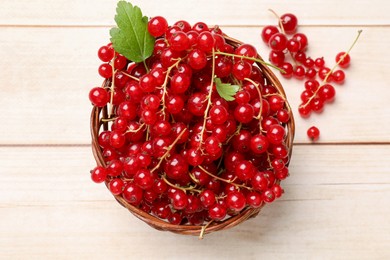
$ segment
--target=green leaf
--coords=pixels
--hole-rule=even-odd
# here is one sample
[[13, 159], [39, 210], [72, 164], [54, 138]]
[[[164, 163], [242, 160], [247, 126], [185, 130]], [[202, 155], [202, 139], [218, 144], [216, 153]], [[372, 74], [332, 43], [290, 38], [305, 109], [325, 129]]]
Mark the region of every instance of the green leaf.
[[222, 83], [221, 79], [219, 78], [215, 78], [216, 88], [219, 95], [224, 99], [228, 101], [232, 101], [235, 99], [234, 96], [236, 94], [240, 87], [237, 85], [233, 85], [229, 83]]
[[148, 18], [142, 16], [142, 13], [139, 7], [135, 6], [128, 2], [124, 1], [119, 1], [117, 5], [115, 20], [118, 28], [113, 28], [110, 30], [111, 40], [115, 51], [123, 55], [128, 59], [134, 62], [142, 62], [152, 55], [154, 46], [155, 38], [148, 32], [147, 28]]

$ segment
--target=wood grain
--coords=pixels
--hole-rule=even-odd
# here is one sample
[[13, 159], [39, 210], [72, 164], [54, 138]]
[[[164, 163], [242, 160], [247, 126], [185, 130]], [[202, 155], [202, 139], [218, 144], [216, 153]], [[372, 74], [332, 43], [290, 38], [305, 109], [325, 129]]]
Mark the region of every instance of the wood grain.
[[[291, 164], [291, 175], [284, 185], [286, 192], [280, 201], [266, 207], [260, 216], [226, 232], [207, 235], [204, 241], [198, 241], [196, 237], [186, 237], [153, 230], [133, 216], [116, 202], [104, 186], [95, 184], [90, 181], [88, 172], [94, 163], [90, 158], [90, 147], [30, 147], [0, 148], [0, 157], [3, 161], [0, 188], [0, 214], [2, 218], [0, 225], [0, 258], [17, 258], [21, 257], [50, 258], [57, 256], [64, 259], [74, 256], [85, 258], [124, 258], [130, 254], [132, 258], [176, 258], [186, 255], [194, 259], [215, 258], [247, 258], [252, 259], [267, 258], [303, 258], [368, 259], [373, 253], [378, 260], [390, 257], [388, 246], [390, 242], [390, 224], [387, 220], [390, 213], [390, 176], [388, 172], [390, 165], [388, 160], [376, 161], [378, 157], [390, 158], [390, 145], [323, 146], [301, 145], [295, 147], [293, 160]], [[11, 158], [23, 158], [16, 163]]]
[[[210, 24], [237, 26], [254, 26], [275, 24], [275, 18], [267, 9], [273, 9], [279, 13], [292, 12], [298, 16], [301, 25], [372, 25], [389, 26], [388, 11], [388, 3], [382, 0], [362, 1], [357, 4], [354, 0], [336, 1], [314, 1], [306, 0], [298, 1], [282, 0], [278, 1], [268, 0], [262, 1], [250, 0], [238, 2], [233, 0], [214, 1], [200, 0], [189, 0], [184, 2], [179, 0], [163, 0], [158, 2], [141, 0], [132, 0], [133, 4], [142, 7], [143, 14], [149, 17], [159, 15], [166, 17], [172, 23], [184, 19], [192, 23], [202, 20]], [[113, 16], [116, 6], [116, 1], [102, 0], [89, 1], [69, 0], [58, 0], [54, 1], [40, 0], [29, 1], [25, 0], [14, 1], [10, 0], [2, 0], [0, 11], [0, 25], [57, 26], [98, 26], [114, 24]]]
[[[0, 125], [0, 131], [6, 134], [0, 135], [0, 144], [86, 144], [90, 143], [88, 119], [91, 107], [87, 97], [90, 88], [101, 85], [102, 80], [96, 71], [99, 64], [96, 54], [97, 48], [108, 41], [108, 28], [18, 28], [8, 27], [0, 29], [3, 39], [0, 55], [3, 59], [3, 64], [7, 64], [0, 72], [0, 89], [3, 94], [0, 98], [1, 107], [7, 112], [1, 114], [2, 121], [8, 123]], [[390, 142], [390, 108], [387, 104], [390, 93], [388, 73], [390, 66], [386, 59], [382, 58], [383, 52], [390, 43], [390, 38], [382, 38], [382, 34], [390, 34], [390, 28], [377, 28], [365, 27], [362, 37], [353, 51], [351, 68], [346, 71], [347, 78], [344, 85], [336, 87], [337, 95], [335, 103], [327, 106], [321, 115], [314, 115], [309, 119], [302, 119], [297, 115], [297, 129], [306, 129], [315, 123], [322, 131], [322, 141], [331, 143], [340, 142]], [[318, 28], [304, 28], [311, 41], [308, 53], [314, 57], [326, 54], [325, 58], [329, 66], [334, 63], [333, 58], [339, 51], [347, 49], [356, 35], [358, 28], [330, 27]], [[241, 40], [255, 45], [261, 54], [266, 56], [269, 51], [258, 38], [261, 28], [236, 28], [223, 28], [227, 33]], [[281, 79], [295, 113], [300, 101], [299, 96], [303, 89], [303, 81]], [[301, 143], [309, 142], [304, 131], [297, 131], [296, 142]], [[14, 62], [16, 54], [19, 62]], [[27, 36], [22, 40], [18, 40], [22, 36]], [[323, 39], [321, 35], [329, 35]]]
[[[390, 109], [388, 102], [390, 95], [390, 66], [387, 58], [390, 41], [389, 3], [383, 0], [363, 1], [328, 1], [288, 0], [242, 1], [168, 0], [157, 1], [132, 0], [133, 4], [139, 5], [147, 16], [164, 15], [171, 23], [183, 19], [193, 23], [202, 20], [211, 25], [218, 24], [229, 35], [254, 45], [266, 60], [268, 50], [259, 37], [263, 25], [276, 24], [275, 17], [267, 10], [271, 8], [280, 13], [291, 12], [297, 15], [301, 26], [299, 30], [309, 37], [309, 55], [313, 58], [324, 56], [329, 67], [334, 64], [333, 56], [349, 47], [359, 29], [364, 29], [361, 38], [352, 52], [352, 66], [346, 71], [347, 79], [344, 85], [336, 87], [337, 95], [335, 103], [327, 106], [323, 113], [304, 120], [296, 115], [297, 131], [290, 169], [291, 175], [283, 184], [286, 192], [280, 200], [264, 208], [260, 215], [233, 229], [209, 235], [201, 242], [196, 238], [155, 231], [134, 217], [116, 202], [103, 185], [94, 184], [89, 178], [89, 170], [95, 166], [90, 147], [88, 90], [102, 82], [97, 73], [99, 62], [96, 56], [97, 49], [109, 41], [108, 29], [113, 26], [116, 1], [42, 0], [2, 0], [0, 4], [0, 123], [0, 259], [244, 259], [390, 259]], [[304, 83], [281, 78], [295, 112]], [[321, 139], [317, 146], [309, 144], [304, 131], [311, 125], [317, 125], [321, 130]]]

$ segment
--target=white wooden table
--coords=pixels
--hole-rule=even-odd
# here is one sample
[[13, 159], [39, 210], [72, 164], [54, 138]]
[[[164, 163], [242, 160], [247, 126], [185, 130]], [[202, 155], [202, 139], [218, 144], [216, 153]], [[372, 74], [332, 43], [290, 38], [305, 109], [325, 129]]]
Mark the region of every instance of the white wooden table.
[[[230, 230], [209, 235], [201, 242], [196, 238], [155, 231], [134, 217], [117, 203], [103, 185], [96, 185], [90, 180], [89, 170], [95, 166], [90, 147], [89, 118], [91, 107], [87, 97], [89, 89], [102, 83], [96, 71], [99, 64], [96, 54], [98, 47], [109, 42], [108, 29], [113, 26], [116, 2], [107, 0], [84, 1], [78, 0], [2, 0], [0, 4], [0, 109], [0, 259], [184, 259], [390, 259], [390, 52], [390, 4], [386, 0], [304, 1], [293, 0], [277, 1], [221, 1], [192, 0], [134, 1], [147, 16], [163, 15], [172, 23], [182, 18], [192, 23], [199, 21], [220, 25], [226, 33], [256, 46], [261, 54], [267, 56], [268, 50], [261, 41], [259, 35], [263, 26], [276, 23], [275, 18], [267, 9], [272, 8], [280, 14], [287, 12], [295, 13], [300, 20], [300, 30], [309, 37], [309, 54], [314, 56], [323, 55], [330, 65], [338, 52], [346, 50], [356, 35], [358, 29], [364, 29], [361, 38], [352, 53], [352, 65], [346, 72], [347, 82], [337, 89], [337, 102], [326, 107], [325, 112], [305, 120], [296, 115], [297, 129], [290, 176], [284, 185], [286, 192], [282, 199], [265, 208], [258, 217]], [[295, 80], [281, 79], [295, 112], [303, 85]], [[307, 127], [316, 124], [322, 131], [320, 142], [314, 145], [309, 142], [305, 134]]]

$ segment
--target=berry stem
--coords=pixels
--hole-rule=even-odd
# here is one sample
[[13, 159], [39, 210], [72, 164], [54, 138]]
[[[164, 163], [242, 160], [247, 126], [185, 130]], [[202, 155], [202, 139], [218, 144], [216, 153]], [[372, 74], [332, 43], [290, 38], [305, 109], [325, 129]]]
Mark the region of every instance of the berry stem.
[[111, 117], [113, 113], [114, 105], [113, 107], [113, 102], [115, 87], [115, 76], [116, 70], [115, 72], [114, 62], [116, 58], [116, 56], [114, 56], [110, 63], [112, 68], [112, 76], [110, 90], [111, 91], [110, 96], [110, 108], [108, 118], [112, 118]]
[[174, 188], [176, 188], [182, 190], [184, 192], [188, 191], [192, 191], [200, 193], [203, 191], [196, 189], [192, 186], [184, 187], [177, 185], [176, 185], [172, 183], [167, 179], [165, 174], [164, 173], [161, 177], [164, 182], [170, 186]]
[[332, 74], [337, 67], [350, 52], [358, 40], [362, 31], [363, 30], [358, 30], [358, 34], [355, 39], [354, 41], [348, 50], [341, 58], [326, 75], [322, 83], [308, 100], [303, 104], [299, 107], [305, 107], [310, 104], [311, 101], [315, 98], [317, 94], [327, 82], [328, 79]]
[[[278, 20], [279, 26], [281, 29], [283, 35], [286, 35], [283, 24], [282, 19], [280, 17], [274, 10], [270, 9], [268, 10], [275, 15]], [[293, 55], [289, 50], [288, 52], [291, 57], [293, 61], [295, 66], [297, 66], [298, 65], [296, 60], [295, 59]]]
[[139, 129], [134, 130], [130, 129], [125, 132], [125, 134], [128, 133], [136, 133], [142, 129], [145, 125], [145, 123], [141, 124], [138, 128]]
[[209, 221], [206, 225], [202, 226], [201, 231], [199, 237], [200, 240], [202, 240], [204, 236], [204, 234], [206, 230], [210, 225], [213, 221], [212, 219], [211, 221]]
[[323, 81], [323, 83], [326, 83], [329, 77], [337, 67], [344, 59], [350, 52], [357, 42], [362, 32], [362, 30], [358, 30], [358, 34], [355, 39], [354, 41], [348, 50], [340, 59], [334, 66], [327, 74]]
[[[208, 117], [208, 113], [212, 104], [212, 95], [214, 82], [215, 74], [215, 51], [213, 47], [212, 52], [212, 68], [210, 88], [209, 92], [206, 98], [207, 98], [207, 106], [205, 110], [204, 115], [203, 125], [202, 129], [200, 133], [200, 148], [202, 146], [204, 133], [206, 129], [206, 122]], [[202, 148], [201, 149], [202, 152]]]
[[229, 180], [227, 180], [213, 174], [209, 172], [201, 166], [199, 165], [198, 167], [207, 174], [212, 177], [226, 183], [232, 184], [237, 187], [240, 188], [245, 188], [249, 190], [251, 190], [253, 189], [242, 184], [238, 184], [233, 182], [237, 179]]
[[276, 66], [270, 63], [268, 63], [261, 59], [245, 56], [234, 54], [223, 52], [218, 51], [213, 54], [220, 55], [221, 55], [233, 57], [244, 59], [245, 59], [257, 62], [273, 68], [278, 70], [282, 72], [284, 72], [284, 70], [279, 68]]
[[[262, 109], [262, 96], [261, 92], [259, 88], [260, 84], [258, 83], [257, 83], [251, 79], [247, 78], [243, 79], [251, 83], [255, 86], [259, 96], [260, 104], [259, 113], [257, 117], [255, 118], [258, 119], [260, 121], [261, 121]], [[259, 125], [259, 129], [261, 133], [262, 132], [262, 128], [260, 123]]]
[[134, 80], [139, 81], [139, 78], [133, 76], [123, 71], [122, 70], [122, 74]]
[[283, 25], [282, 21], [279, 15], [272, 9], [268, 9], [273, 15], [274, 13], [274, 16], [278, 19], [278, 23], [280, 27], [283, 34], [286, 35]]
[[167, 147], [166, 151], [163, 156], [161, 156], [159, 161], [157, 165], [151, 170], [152, 173], [160, 167], [162, 162], [169, 154], [169, 153], [171, 150], [176, 144], [180, 139], [184, 133], [186, 130], [187, 132], [187, 128], [184, 128], [177, 137], [171, 145]]
[[163, 85], [160, 87], [163, 88], [163, 92], [162, 96], [161, 101], [162, 106], [161, 113], [163, 113], [164, 117], [164, 119], [166, 119], [165, 116], [166, 116], [165, 111], [165, 98], [167, 91], [167, 86], [169, 77], [171, 70], [177, 66], [180, 63], [181, 59], [179, 58], [176, 62], [167, 69], [166, 74]]

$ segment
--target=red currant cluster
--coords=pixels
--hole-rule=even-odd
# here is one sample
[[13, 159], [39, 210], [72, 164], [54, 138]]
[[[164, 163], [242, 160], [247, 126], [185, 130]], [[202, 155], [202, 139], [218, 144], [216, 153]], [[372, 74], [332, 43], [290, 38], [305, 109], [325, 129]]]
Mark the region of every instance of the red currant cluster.
[[191, 26], [187, 21], [180, 21], [169, 27], [165, 18], [158, 16], [148, 21], [148, 32], [156, 38], [153, 53], [145, 62], [134, 63], [115, 51], [111, 44], [99, 48], [98, 56], [103, 63], [99, 68], [99, 73], [105, 80], [103, 86], [94, 88], [89, 92], [89, 98], [94, 106], [106, 109], [106, 116], [100, 120], [110, 127], [99, 132], [98, 141], [106, 166], [98, 166], [91, 171], [92, 180], [97, 183], [105, 182], [112, 193], [148, 213], [174, 224], [202, 225], [210, 221], [221, 221], [248, 208], [259, 208], [265, 203], [270, 203], [282, 195], [283, 191], [279, 183], [288, 176], [289, 148], [287, 126], [290, 121], [291, 112], [287, 102], [276, 86], [265, 77], [258, 63], [263, 63], [253, 46], [236, 42], [223, 34], [219, 27], [211, 28], [201, 21]]
[[[334, 86], [330, 83], [342, 84], [345, 79], [345, 73], [342, 69], [335, 70], [338, 66], [342, 68], [347, 68], [350, 63], [349, 51], [337, 53], [335, 60], [337, 65], [331, 69], [325, 65], [325, 61], [323, 57], [314, 59], [307, 56], [306, 52], [308, 45], [308, 39], [305, 34], [296, 32], [298, 27], [298, 19], [294, 14], [288, 13], [278, 17], [278, 15], [272, 11], [278, 18], [279, 22], [279, 27], [270, 25], [264, 27], [261, 35], [262, 39], [271, 49], [269, 56], [269, 61], [273, 64], [281, 69], [281, 74], [286, 78], [295, 78], [301, 80], [305, 80], [304, 84], [305, 88], [300, 97], [302, 102], [299, 106], [298, 111], [301, 117], [305, 118], [309, 117], [312, 111], [320, 114], [323, 110], [325, 104], [333, 102], [335, 97], [336, 92]], [[319, 139], [319, 130], [308, 129], [308, 136], [313, 140]], [[292, 37], [288, 38], [289, 34]]]

